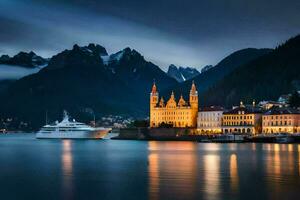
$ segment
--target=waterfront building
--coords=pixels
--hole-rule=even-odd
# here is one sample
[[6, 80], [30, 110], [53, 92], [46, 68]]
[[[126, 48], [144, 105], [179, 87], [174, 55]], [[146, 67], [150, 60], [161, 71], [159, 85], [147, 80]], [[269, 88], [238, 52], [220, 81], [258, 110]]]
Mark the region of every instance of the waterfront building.
[[150, 127], [160, 127], [166, 125], [173, 127], [191, 127], [196, 128], [197, 124], [198, 104], [198, 93], [195, 85], [193, 81], [189, 95], [189, 102], [185, 101], [182, 95], [177, 103], [173, 91], [169, 99], [166, 104], [162, 96], [159, 100], [159, 94], [155, 83], [153, 84], [151, 93], [150, 94]]
[[221, 133], [222, 131], [222, 120], [223, 108], [218, 106], [209, 106], [211, 107], [206, 107], [201, 109], [198, 113], [197, 124], [197, 129], [199, 133], [207, 134], [212, 133]]
[[223, 111], [222, 124], [222, 132], [226, 134], [229, 133], [233, 133], [252, 134], [257, 134], [261, 132], [261, 122], [262, 114], [260, 109], [256, 107], [254, 102], [252, 106], [246, 106], [241, 102], [239, 107], [236, 107], [228, 111], [224, 112]]
[[270, 110], [263, 114], [262, 121], [262, 132], [265, 134], [288, 133], [299, 133], [300, 131], [300, 114], [299, 110], [291, 108], [281, 108], [277, 107]]

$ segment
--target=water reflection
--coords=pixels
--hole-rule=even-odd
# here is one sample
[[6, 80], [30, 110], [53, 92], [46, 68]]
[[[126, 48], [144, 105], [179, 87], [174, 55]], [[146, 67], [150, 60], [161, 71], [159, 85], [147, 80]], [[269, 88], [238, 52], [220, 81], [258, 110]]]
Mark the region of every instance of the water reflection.
[[[280, 161], [280, 145], [278, 144], [274, 144], [274, 156], [272, 156], [273, 160], [272, 164], [273, 162], [273, 164], [274, 165], [270, 166], [272, 170], [273, 167], [273, 170], [274, 174], [279, 175], [280, 173], [281, 164]], [[285, 145], [284, 146], [285, 148]]]
[[204, 158], [204, 172], [205, 170], [204, 176], [205, 196], [206, 198], [204, 199], [219, 199], [220, 182], [220, 176], [219, 178], [220, 172], [219, 174], [220, 166], [220, 159], [219, 155], [215, 155], [211, 154], [212, 155], [205, 155]]
[[148, 188], [150, 200], [163, 199], [168, 199], [166, 198], [175, 199], [194, 199], [196, 193], [197, 163], [196, 146], [197, 144], [189, 142], [157, 142], [153, 141], [149, 142], [148, 151], [149, 149], [148, 160], [148, 164], [149, 188]]
[[[300, 199], [299, 189], [300, 185], [300, 144], [253, 144], [249, 143], [237, 144], [211, 144], [184, 142], [157, 142], [108, 140], [103, 142], [93, 141], [43, 140], [38, 141], [31, 139], [26, 141], [0, 140], [0, 160], [1, 166], [0, 177], [1, 199], [21, 199], [27, 197], [33, 199], [90, 199], [117, 200], [121, 199], [140, 200], [151, 199], [155, 200], [198, 199], [235, 199], [249, 200], [258, 199]], [[23, 180], [27, 182], [16, 191], [16, 184]], [[11, 155], [18, 155], [17, 159]]]
[[[148, 196], [150, 200], [167, 199], [216, 199], [229, 198], [227, 199], [237, 198], [247, 192], [249, 197], [244, 199], [256, 198], [260, 196], [265, 197], [275, 198], [283, 194], [287, 189], [287, 185], [291, 188], [295, 187], [300, 184], [299, 176], [294, 176], [300, 174], [300, 145], [284, 144], [200, 144], [188, 142], [148, 142]], [[251, 183], [251, 173], [255, 172], [253, 175], [255, 180], [259, 179], [259, 183]], [[289, 192], [294, 193], [291, 189]]]
[[236, 154], [231, 154], [230, 159], [230, 181], [231, 189], [235, 194], [238, 190], [238, 184], [239, 180], [238, 173], [238, 169], [237, 158]]
[[63, 181], [63, 195], [64, 199], [72, 199], [73, 189], [72, 176], [73, 178], [73, 169], [72, 150], [72, 141], [70, 140], [63, 140], [62, 143], [62, 171], [63, 177], [62, 175]]
[[154, 153], [150, 153], [148, 157], [148, 161], [149, 167], [148, 171], [149, 175], [149, 195], [151, 200], [155, 200], [159, 199], [159, 170], [158, 155]]
[[264, 154], [265, 158], [265, 163], [266, 168], [265, 173], [267, 184], [268, 189], [271, 191], [269, 194], [271, 198], [277, 198], [281, 195], [287, 190], [287, 185], [289, 190], [292, 190], [295, 186], [299, 184], [299, 169], [300, 171], [299, 162], [300, 162], [299, 157], [299, 146], [296, 150], [296, 145], [290, 144], [263, 144], [268, 147], [263, 149], [267, 150]]
[[298, 152], [297, 150], [298, 153], [298, 176], [300, 176], [300, 146], [298, 143], [297, 148]]

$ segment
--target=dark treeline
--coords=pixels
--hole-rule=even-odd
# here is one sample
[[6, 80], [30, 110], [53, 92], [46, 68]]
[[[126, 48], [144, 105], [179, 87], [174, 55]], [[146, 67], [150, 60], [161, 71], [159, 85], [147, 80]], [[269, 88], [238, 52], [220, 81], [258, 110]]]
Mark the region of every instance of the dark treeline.
[[219, 81], [206, 91], [200, 94], [200, 99], [202, 99], [205, 104], [210, 105], [214, 104], [228, 106], [237, 105], [241, 99], [245, 102], [252, 102], [253, 98], [257, 101], [264, 100], [277, 100], [280, 95], [290, 93], [300, 89], [300, 35], [289, 40], [284, 44], [279, 46], [273, 51], [250, 62], [236, 69]]

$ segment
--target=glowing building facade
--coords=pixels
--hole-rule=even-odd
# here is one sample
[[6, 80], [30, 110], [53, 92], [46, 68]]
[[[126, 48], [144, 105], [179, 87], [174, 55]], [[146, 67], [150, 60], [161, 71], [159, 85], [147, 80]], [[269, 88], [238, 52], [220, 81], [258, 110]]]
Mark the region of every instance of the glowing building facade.
[[162, 96], [159, 100], [159, 94], [155, 83], [153, 84], [151, 93], [150, 94], [150, 127], [152, 128], [156, 127], [160, 127], [164, 125], [168, 125], [172, 127], [191, 127], [195, 128], [197, 125], [198, 101], [198, 93], [195, 85], [193, 81], [191, 88], [189, 96], [189, 102], [185, 101], [182, 95], [177, 103], [173, 91], [168, 101], [167, 100], [166, 104]]
[[290, 108], [274, 108], [265, 113], [262, 118], [262, 133], [266, 134], [287, 133], [291, 133], [289, 134], [295, 133], [299, 133], [300, 131], [300, 113], [298, 110]]
[[223, 113], [222, 122], [222, 129], [223, 133], [231, 133], [252, 134], [257, 134], [261, 133], [261, 122], [262, 114], [260, 110], [255, 107], [255, 105], [248, 107], [244, 106], [242, 102], [241, 102], [240, 106], [228, 111]]

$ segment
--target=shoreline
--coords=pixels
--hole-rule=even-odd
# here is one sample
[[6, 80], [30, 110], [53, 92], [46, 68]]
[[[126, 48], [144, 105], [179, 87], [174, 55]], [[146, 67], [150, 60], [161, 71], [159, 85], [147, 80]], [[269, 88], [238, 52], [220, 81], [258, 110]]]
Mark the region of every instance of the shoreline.
[[115, 140], [125, 140], [144, 141], [187, 141], [201, 143], [266, 143], [285, 144], [300, 144], [300, 136], [289, 136], [294, 140], [278, 140], [278, 137], [271, 137], [247, 138], [243, 140], [220, 140], [206, 139], [198, 137], [199, 138], [191, 137], [187, 137], [183, 138], [179, 137], [175, 138], [136, 138], [132, 137], [132, 138], [116, 136], [110, 139]]
[[[168, 135], [168, 134], [164, 136], [163, 134], [156, 136], [148, 132], [139, 131], [135, 131], [134, 132], [132, 128], [130, 132], [120, 131], [119, 135], [108, 139], [115, 140], [126, 140], [131, 141], [129, 140], [140, 141], [187, 141], [201, 143], [264, 143], [287, 144], [300, 144], [300, 135], [272, 135], [268, 136], [264, 135], [250, 136], [243, 136], [243, 140], [223, 139], [224, 134], [212, 135]], [[12, 132], [0, 133], [0, 136], [8, 135], [29, 134], [35, 134], [35, 132], [15, 131], [10, 131]]]

